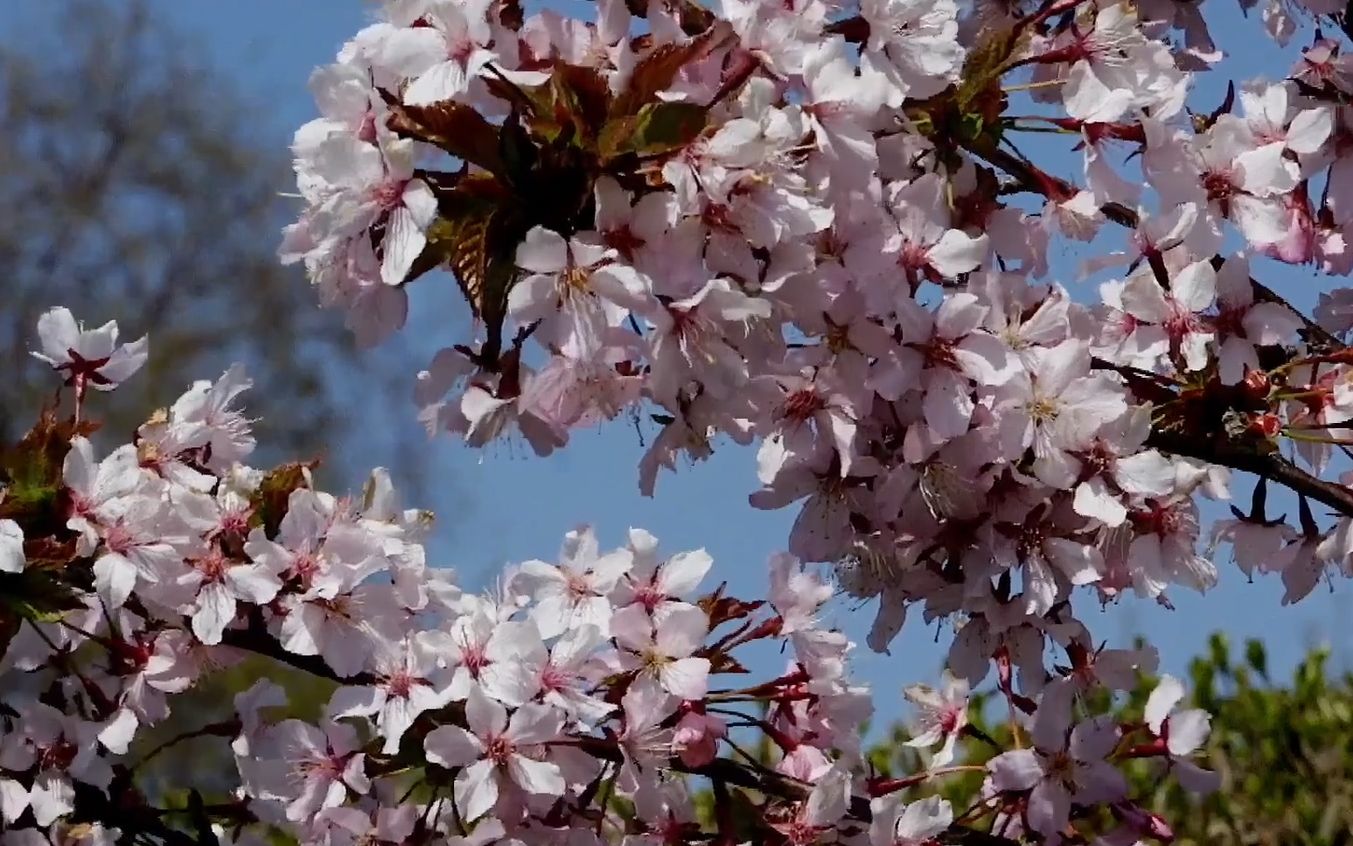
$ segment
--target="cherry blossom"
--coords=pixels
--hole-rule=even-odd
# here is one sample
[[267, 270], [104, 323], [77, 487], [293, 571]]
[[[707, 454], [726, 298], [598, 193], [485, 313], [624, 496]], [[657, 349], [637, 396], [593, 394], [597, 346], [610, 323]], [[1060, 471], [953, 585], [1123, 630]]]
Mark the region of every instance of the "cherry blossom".
[[1126, 783], [1121, 773], [1103, 760], [1119, 740], [1117, 727], [1098, 719], [1078, 723], [1067, 735], [1065, 727], [1054, 725], [1059, 717], [1046, 715], [1052, 710], [1040, 706], [1039, 721], [1034, 730], [1038, 747], [1003, 753], [988, 764], [992, 785], [997, 790], [1031, 790], [1026, 814], [1029, 826], [1035, 831], [1051, 837], [1066, 825], [1072, 803], [1091, 804], [1120, 798], [1126, 791]]
[[64, 373], [68, 382], [80, 393], [88, 386], [103, 391], [111, 390], [141, 369], [148, 357], [148, 338], [144, 336], [129, 344], [118, 345], [119, 330], [116, 321], [110, 321], [96, 329], [88, 330], [78, 323], [70, 311], [63, 307], [55, 307], [44, 313], [38, 323], [38, 335], [41, 342], [41, 351], [34, 351], [31, 355], [46, 362], [58, 371]]
[[870, 842], [872, 846], [921, 846], [949, 828], [953, 818], [953, 812], [949, 802], [937, 796], [931, 796], [917, 802], [905, 803], [896, 794], [874, 800], [871, 804], [873, 818], [870, 828]]
[[1200, 768], [1187, 757], [1205, 743], [1210, 732], [1210, 716], [1200, 709], [1173, 710], [1184, 696], [1184, 688], [1178, 680], [1169, 675], [1163, 675], [1148, 699], [1145, 710], [1145, 718], [1152, 732], [1162, 739], [1166, 747], [1171, 765], [1185, 788], [1198, 793], [1208, 793], [1216, 790], [1220, 783], [1220, 777], [1215, 773]]
[[506, 784], [514, 785], [529, 794], [559, 796], [565, 791], [565, 782], [557, 765], [528, 755], [531, 747], [557, 739], [562, 727], [562, 716], [550, 706], [532, 703], [521, 705], [509, 718], [507, 710], [499, 703], [473, 688], [465, 706], [469, 730], [454, 726], [443, 726], [430, 733], [424, 741], [429, 762], [445, 767], [464, 767], [455, 783], [463, 804], [462, 813], [469, 822], [478, 819], [495, 806]]
[[937, 767], [945, 766], [953, 760], [955, 744], [967, 724], [967, 712], [969, 687], [965, 679], [948, 676], [942, 689], [938, 691], [928, 685], [918, 684], [907, 687], [903, 694], [918, 709], [918, 718], [914, 735], [906, 745], [917, 747], [927, 747], [942, 742], [942, 747], [931, 756], [931, 765]]
[[698, 607], [685, 604], [674, 604], [652, 618], [641, 605], [631, 605], [617, 612], [612, 621], [612, 629], [617, 643], [623, 647], [621, 658], [623, 665], [640, 671], [641, 677], [653, 680], [669, 693], [684, 699], [700, 699], [706, 691], [710, 663], [708, 659], [693, 655], [709, 629], [707, 615]]
[[[637, 429], [639, 492], [655, 497], [657, 474], [739, 448], [752, 451], [749, 505], [796, 511], [762, 598], [730, 594], [722, 562], [696, 543], [669, 556], [640, 528], [609, 552], [591, 528], [570, 532], [557, 560], [515, 563], [483, 594], [461, 585], [427, 553], [428, 515], [401, 507], [388, 472], [352, 496], [321, 491], [311, 464], [258, 467], [242, 368], [186, 386], [145, 385], [158, 408], [130, 437], [97, 428], [96, 396], [143, 368], [147, 340], [119, 346], [115, 322], [88, 331], [63, 307], [40, 317], [36, 356], [56, 370], [53, 393], [28, 436], [6, 449], [0, 508], [0, 574], [17, 597], [0, 642], [0, 811], [16, 843], [179, 842], [181, 816], [224, 842], [519, 844], [737, 842], [731, 819], [791, 844], [965, 840], [970, 832], [1042, 843], [1169, 840], [1169, 829], [1128, 788], [1122, 769], [1140, 758], [1189, 790], [1214, 786], [1201, 760], [1208, 722], [1167, 676], [1148, 700], [1145, 723], [1115, 722], [1091, 706], [1157, 666], [1157, 650], [1107, 647], [1086, 625], [1091, 608], [1142, 598], [1167, 608], [1176, 585], [1204, 592], [1221, 578], [1214, 557], [1223, 542], [1246, 576], [1279, 575], [1287, 604], [1353, 568], [1353, 506], [1343, 433], [1353, 415], [1352, 306], [1343, 278], [1353, 267], [1350, 59], [1310, 21], [1343, 12], [1338, 3], [1266, 1], [1257, 21], [1278, 43], [1242, 42], [1277, 77], [1215, 85], [1237, 48], [1207, 7], [1158, 0], [962, 4], [916, 0], [599, 3], [593, 12], [463, 0], [384, 0], [311, 82], [319, 113], [292, 138], [298, 205], [278, 258], [302, 264], [322, 306], [338, 308], [361, 346], [380, 343], [408, 323], [435, 327], [435, 358], [409, 381], [421, 424], [464, 441], [419, 454], [524, 441], [541, 457], [568, 448], [578, 428]], [[262, 680], [234, 700], [234, 714], [191, 735], [231, 749], [223, 801], [183, 814], [156, 806], [137, 763], [145, 728], [179, 713], [186, 693], [253, 656], [320, 679], [332, 696], [322, 714], [307, 714]], [[870, 692], [851, 675], [857, 644], [832, 623], [876, 600], [867, 648], [899, 650], [908, 617], [951, 639], [942, 682], [904, 683], [926, 768], [882, 777], [868, 768], [859, 729], [875, 712]], [[428, 278], [449, 272], [466, 305], [431, 322], [412, 321]], [[952, 773], [986, 771], [982, 802], [958, 814], [937, 796]], [[988, 736], [968, 724], [968, 696], [1002, 698], [1009, 731]], [[954, 764], [964, 735], [992, 746], [987, 764]], [[1272, 273], [1275, 262], [1313, 266], [1303, 293]], [[1222, 517], [1202, 500], [1229, 498], [1232, 480], [1254, 496]], [[712, 813], [697, 813], [686, 776], [709, 785]], [[513, 506], [534, 515], [529, 484]], [[1068, 142], [1056, 160], [1047, 132]]]

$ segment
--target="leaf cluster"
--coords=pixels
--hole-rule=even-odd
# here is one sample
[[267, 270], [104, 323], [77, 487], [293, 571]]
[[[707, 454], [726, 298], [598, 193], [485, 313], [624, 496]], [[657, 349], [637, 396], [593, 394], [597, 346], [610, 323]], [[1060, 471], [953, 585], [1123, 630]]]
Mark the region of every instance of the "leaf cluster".
[[596, 181], [606, 174], [625, 181], [632, 190], [644, 190], [644, 168], [694, 141], [707, 127], [707, 107], [686, 101], [658, 99], [658, 93], [670, 87], [681, 69], [714, 47], [714, 29], [684, 43], [657, 47], [638, 63], [622, 91], [612, 92], [604, 75], [595, 69], [557, 62], [543, 83], [522, 86], [501, 73], [489, 79], [489, 88], [510, 107], [502, 124], [493, 124], [471, 107], [451, 100], [427, 106], [407, 106], [387, 91], [388, 127], [400, 136], [433, 145], [462, 163], [459, 171], [422, 174], [438, 198], [438, 217], [428, 230], [428, 244], [404, 283], [442, 265], [451, 268], [476, 320], [485, 324], [486, 341], [475, 357], [486, 369], [499, 370], [508, 292], [516, 280], [515, 249], [532, 227], [543, 226], [567, 236], [590, 225], [594, 215], [593, 194]]

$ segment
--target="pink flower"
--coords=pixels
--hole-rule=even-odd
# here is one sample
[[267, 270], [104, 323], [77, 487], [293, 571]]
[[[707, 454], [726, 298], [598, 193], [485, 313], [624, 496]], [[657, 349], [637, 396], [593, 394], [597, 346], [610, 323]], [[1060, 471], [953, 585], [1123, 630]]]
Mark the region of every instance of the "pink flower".
[[412, 80], [403, 96], [404, 102], [413, 105], [426, 105], [461, 97], [485, 66], [497, 58], [487, 47], [494, 39], [488, 19], [488, 2], [477, 0], [469, 3], [431, 6], [423, 19], [425, 26], [392, 28], [379, 51], [380, 63]]
[[1179, 583], [1199, 591], [1205, 591], [1216, 583], [1217, 575], [1214, 565], [1196, 553], [1199, 533], [1197, 506], [1190, 498], [1172, 496], [1164, 499], [1148, 498], [1143, 507], [1131, 511], [1128, 516], [1136, 532], [1127, 551], [1126, 561], [1133, 584], [1139, 596], [1154, 597], [1160, 595], [1170, 583]]
[[1080, 471], [1079, 463], [1070, 452], [1079, 444], [1086, 442], [1100, 426], [1123, 415], [1127, 409], [1123, 389], [1104, 373], [1091, 373], [1091, 359], [1086, 342], [1070, 339], [1052, 347], [1042, 349], [1033, 367], [1018, 373], [997, 391], [996, 406], [1002, 443], [1007, 457], [1015, 459], [1031, 448], [1034, 456], [1032, 471], [1039, 480], [1054, 488], [1071, 487]]
[[504, 789], [512, 785], [528, 794], [555, 797], [563, 795], [566, 785], [558, 765], [539, 758], [539, 747], [559, 738], [563, 725], [562, 715], [551, 706], [535, 703], [522, 704], [509, 718], [504, 706], [474, 687], [466, 703], [468, 730], [454, 725], [444, 725], [429, 732], [423, 744], [429, 762], [446, 768], [463, 767], [455, 782], [457, 804], [463, 819], [470, 823], [485, 815], [497, 804]]
[[375, 145], [348, 134], [337, 134], [325, 139], [315, 151], [313, 175], [309, 183], [314, 212], [308, 222], [314, 246], [296, 251], [298, 255], [322, 258], [347, 249], [346, 241], [364, 236], [373, 227], [383, 223], [384, 233], [380, 243], [380, 279], [387, 285], [400, 286], [427, 243], [426, 230], [436, 216], [436, 200], [426, 181], [415, 176], [415, 149], [411, 141], [380, 135]]
[[[0, 737], [0, 767], [10, 772], [20, 772], [36, 768], [27, 802], [38, 825], [47, 826], [75, 809], [76, 794], [73, 780], [105, 790], [113, 779], [113, 770], [100, 748], [98, 738], [104, 726], [62, 712], [39, 701], [22, 698], [7, 702], [17, 714], [15, 730]], [[13, 786], [6, 790], [9, 813], [19, 811]]]
[[712, 557], [703, 549], [679, 553], [660, 561], [657, 554], [657, 539], [647, 532], [632, 528], [628, 536], [632, 565], [628, 572], [618, 581], [611, 596], [616, 608], [624, 608], [632, 604], [641, 605], [648, 613], [657, 616], [675, 605], [686, 603], [714, 563]]
[[1187, 758], [1203, 746], [1210, 733], [1210, 716], [1201, 709], [1174, 710], [1184, 695], [1183, 685], [1169, 674], [1163, 675], [1148, 699], [1144, 713], [1147, 724], [1153, 733], [1163, 740], [1171, 768], [1184, 788], [1195, 793], [1206, 794], [1215, 791], [1220, 785], [1221, 780], [1218, 774], [1202, 769]]
[[1128, 277], [1122, 296], [1124, 310], [1139, 322], [1137, 332], [1150, 331], [1158, 334], [1171, 352], [1180, 356], [1189, 370], [1200, 370], [1207, 364], [1207, 346], [1215, 334], [1199, 314], [1213, 305], [1216, 297], [1216, 274], [1209, 261], [1198, 261], [1173, 274], [1168, 292], [1162, 288], [1149, 267], [1143, 266]]
[[100, 462], [95, 462], [92, 444], [81, 435], [71, 439], [70, 450], [64, 459], [62, 477], [70, 497], [71, 511], [66, 526], [80, 534], [78, 547], [82, 554], [90, 554], [97, 544], [99, 537], [97, 526], [117, 513], [119, 501], [136, 489], [142, 480], [135, 447], [130, 444], [120, 447]]
[[205, 449], [205, 466], [219, 474], [223, 473], [232, 465], [247, 458], [254, 450], [256, 442], [250, 430], [250, 421], [238, 410], [231, 408], [232, 403], [254, 383], [245, 376], [244, 368], [237, 364], [228, 369], [216, 382], [198, 381], [174, 403], [170, 410], [171, 419], [182, 431], [179, 436], [182, 448]]
[[21, 573], [25, 567], [26, 559], [24, 552], [24, 535], [21, 527], [15, 521], [7, 519], [0, 519], [0, 573]]
[[869, 842], [871, 846], [923, 846], [932, 842], [952, 825], [954, 817], [949, 801], [933, 795], [911, 803], [904, 803], [900, 794], [895, 793], [874, 799], [871, 803], [872, 818], [869, 831]]
[[641, 605], [631, 605], [616, 612], [611, 621], [612, 635], [622, 649], [621, 660], [626, 669], [638, 670], [641, 678], [651, 679], [667, 692], [682, 699], [697, 700], [705, 695], [710, 664], [709, 659], [693, 654], [702, 646], [709, 629], [709, 621], [705, 612], [692, 604], [673, 603], [662, 610], [660, 614], [651, 617]]
[[727, 401], [747, 381], [748, 368], [745, 358], [732, 343], [747, 332], [750, 324], [771, 315], [771, 304], [764, 299], [748, 296], [726, 279], [710, 279], [695, 294], [682, 299], [650, 306], [641, 312], [655, 328], [650, 337], [652, 371], [649, 378], [649, 390], [657, 401], [669, 407], [679, 408], [681, 390], [692, 380], [699, 382], [703, 390], [716, 399]]
[[612, 609], [607, 597], [631, 565], [630, 552], [622, 549], [601, 556], [595, 534], [589, 526], [569, 532], [560, 555], [561, 563], [554, 565], [539, 561], [528, 561], [521, 565], [519, 578], [531, 587], [532, 596], [537, 603], [532, 614], [542, 637], [552, 638], [575, 626], [589, 624], [598, 627], [605, 636], [609, 632]]
[[723, 719], [715, 715], [690, 710], [685, 713], [677, 723], [672, 738], [673, 746], [683, 763], [691, 767], [699, 767], [709, 764], [717, 757], [718, 741], [727, 736], [727, 725]]
[[259, 797], [285, 803], [287, 819], [296, 822], [307, 820], [321, 810], [345, 804], [351, 791], [364, 796], [372, 787], [365, 771], [366, 757], [361, 748], [356, 731], [347, 723], [329, 722], [321, 729], [299, 720], [291, 719], [277, 724], [268, 733], [268, 743], [260, 746], [259, 756], [248, 768], [254, 776]]
[[788, 553], [776, 553], [770, 557], [770, 586], [769, 599], [772, 606], [781, 617], [780, 633], [786, 635], [815, 627], [818, 609], [834, 594], [830, 584], [806, 568], [796, 556]]
[[930, 767], [943, 767], [953, 760], [955, 744], [968, 722], [967, 714], [969, 685], [966, 680], [947, 674], [942, 692], [923, 684], [911, 685], [905, 689], [904, 696], [918, 709], [918, 719], [913, 731], [913, 737], [905, 744], [914, 747], [928, 747], [943, 741], [943, 747], [931, 756]]
[[888, 202], [897, 220], [899, 232], [895, 239], [898, 265], [904, 270], [912, 293], [924, 279], [938, 281], [977, 269], [985, 259], [988, 249], [987, 235], [973, 237], [958, 229], [949, 228], [950, 216], [944, 197], [944, 181], [936, 174], [928, 174], [910, 183], [895, 185]]
[[184, 557], [199, 552], [200, 543], [181, 522], [177, 525], [171, 509], [157, 491], [153, 494], [128, 496], [123, 500], [116, 517], [106, 521], [102, 529], [102, 552], [94, 563], [95, 585], [100, 595], [114, 609], [122, 607], [139, 581], [153, 595], [166, 593], [181, 575]]
[[[777, 509], [803, 498], [804, 504], [792, 527], [788, 546], [790, 552], [810, 561], [835, 561], [845, 556], [851, 548], [851, 513], [864, 513], [867, 490], [843, 480], [836, 452], [826, 443], [818, 442], [812, 451], [785, 465], [770, 482], [749, 496], [749, 501], [755, 509]], [[879, 467], [873, 457], [860, 457], [853, 464], [852, 474], [857, 477], [871, 477]]]
[[603, 344], [603, 337], [609, 329], [619, 325], [627, 313], [627, 306], [648, 297], [651, 283], [633, 268], [618, 262], [618, 252], [578, 236], [567, 240], [552, 230], [537, 226], [530, 231], [517, 250], [515, 263], [529, 274], [512, 286], [508, 300], [508, 312], [518, 324], [524, 326], [540, 320], [536, 337], [549, 348], [556, 348], [573, 357], [584, 358], [593, 355]]
[[148, 355], [148, 338], [143, 337], [129, 344], [118, 345], [118, 326], [115, 320], [93, 330], [87, 330], [77, 322], [69, 310], [63, 307], [54, 307], [39, 318], [37, 329], [41, 343], [41, 351], [33, 351], [33, 356], [46, 362], [67, 376], [66, 384], [75, 386], [80, 395], [87, 386], [104, 391], [111, 390], [143, 367]]
[[1073, 804], [1092, 805], [1121, 798], [1126, 795], [1127, 786], [1123, 774], [1104, 760], [1116, 745], [1120, 733], [1111, 719], [1103, 717], [1084, 721], [1068, 731], [1069, 701], [1065, 713], [1046, 713], [1050, 711], [1062, 712], [1061, 705], [1045, 701], [1039, 708], [1034, 729], [1036, 748], [1004, 752], [987, 763], [992, 786], [999, 791], [1030, 791], [1026, 813], [1028, 824], [1033, 830], [1052, 837], [1065, 827]]
[[415, 635], [392, 647], [378, 648], [373, 660], [377, 684], [370, 686], [344, 686], [335, 691], [327, 706], [327, 715], [332, 719], [353, 716], [376, 716], [377, 727], [385, 742], [382, 751], [388, 755], [398, 751], [400, 740], [418, 716], [427, 711], [444, 706], [451, 701], [451, 674], [438, 666], [438, 658], [429, 639], [424, 632], [423, 638]]
[[605, 640], [599, 628], [591, 625], [581, 625], [566, 632], [554, 642], [546, 654], [542, 643], [538, 651], [524, 652], [519, 660], [532, 670], [538, 671], [538, 694], [542, 701], [557, 708], [581, 725], [592, 727], [615, 710], [614, 706], [598, 698], [591, 692], [606, 672], [594, 652]]
[[947, 295], [933, 315], [909, 297], [898, 299], [896, 314], [907, 350], [903, 354], [913, 359], [906, 367], [912, 373], [919, 371], [925, 393], [921, 405], [927, 426], [938, 442], [957, 437], [967, 431], [975, 408], [972, 383], [989, 386], [1003, 385], [1016, 375], [1018, 362], [1004, 343], [982, 328], [989, 309], [973, 293]]
[[669, 694], [658, 684], [633, 684], [622, 698], [623, 729], [618, 739], [623, 758], [617, 782], [623, 791], [639, 793], [645, 786], [655, 786], [660, 767], [664, 767], [673, 750], [673, 729], [663, 725], [679, 704], [679, 700]]
[[868, 23], [870, 36], [862, 62], [866, 62], [887, 78], [890, 86], [886, 103], [898, 107], [906, 96], [922, 99], [938, 93], [957, 72], [962, 61], [963, 49], [958, 40], [957, 5], [951, 0], [866, 0], [861, 5], [861, 14]]

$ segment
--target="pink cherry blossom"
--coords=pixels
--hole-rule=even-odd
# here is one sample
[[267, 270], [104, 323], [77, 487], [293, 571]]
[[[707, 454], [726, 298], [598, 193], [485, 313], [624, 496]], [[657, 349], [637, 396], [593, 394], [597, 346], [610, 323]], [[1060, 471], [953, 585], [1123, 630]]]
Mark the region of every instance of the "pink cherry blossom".
[[462, 813], [467, 821], [477, 820], [494, 807], [506, 785], [513, 785], [529, 794], [560, 796], [565, 791], [565, 782], [557, 765], [529, 754], [533, 748], [556, 739], [562, 727], [562, 716], [550, 706], [534, 703], [523, 704], [509, 717], [505, 707], [473, 688], [465, 706], [469, 730], [454, 726], [441, 726], [428, 735], [424, 742], [428, 761], [443, 767], [465, 767], [456, 778], [456, 790], [461, 799]]
[[947, 675], [942, 690], [936, 690], [927, 685], [919, 684], [908, 686], [904, 692], [906, 699], [917, 708], [918, 716], [914, 735], [906, 745], [917, 747], [928, 747], [942, 742], [942, 748], [931, 755], [931, 765], [935, 767], [945, 766], [953, 760], [955, 744], [966, 725], [969, 687], [966, 680]]
[[77, 392], [83, 392], [86, 385], [103, 391], [111, 390], [137, 372], [144, 364], [148, 355], [148, 338], [144, 336], [130, 344], [118, 345], [118, 324], [112, 320], [93, 330], [86, 330], [65, 307], [55, 307], [44, 313], [37, 324], [42, 349], [31, 354], [66, 375], [67, 383], [76, 386]]

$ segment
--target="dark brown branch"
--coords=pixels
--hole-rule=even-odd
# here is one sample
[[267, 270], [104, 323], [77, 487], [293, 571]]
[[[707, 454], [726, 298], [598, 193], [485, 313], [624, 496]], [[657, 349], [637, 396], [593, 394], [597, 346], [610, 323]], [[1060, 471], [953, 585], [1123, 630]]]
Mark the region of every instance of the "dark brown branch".
[[228, 629], [223, 633], [222, 644], [274, 660], [318, 677], [328, 679], [342, 685], [373, 685], [376, 680], [370, 673], [364, 673], [345, 679], [337, 674], [318, 656], [304, 656], [291, 653], [282, 648], [275, 638], [270, 635], [258, 620], [253, 620], [248, 629]]
[[1148, 437], [1147, 445], [1163, 451], [1254, 474], [1280, 483], [1294, 491], [1329, 506], [1344, 516], [1353, 516], [1353, 491], [1341, 485], [1325, 481], [1306, 472], [1277, 452], [1263, 454], [1223, 439], [1209, 442], [1172, 432], [1155, 431]]

